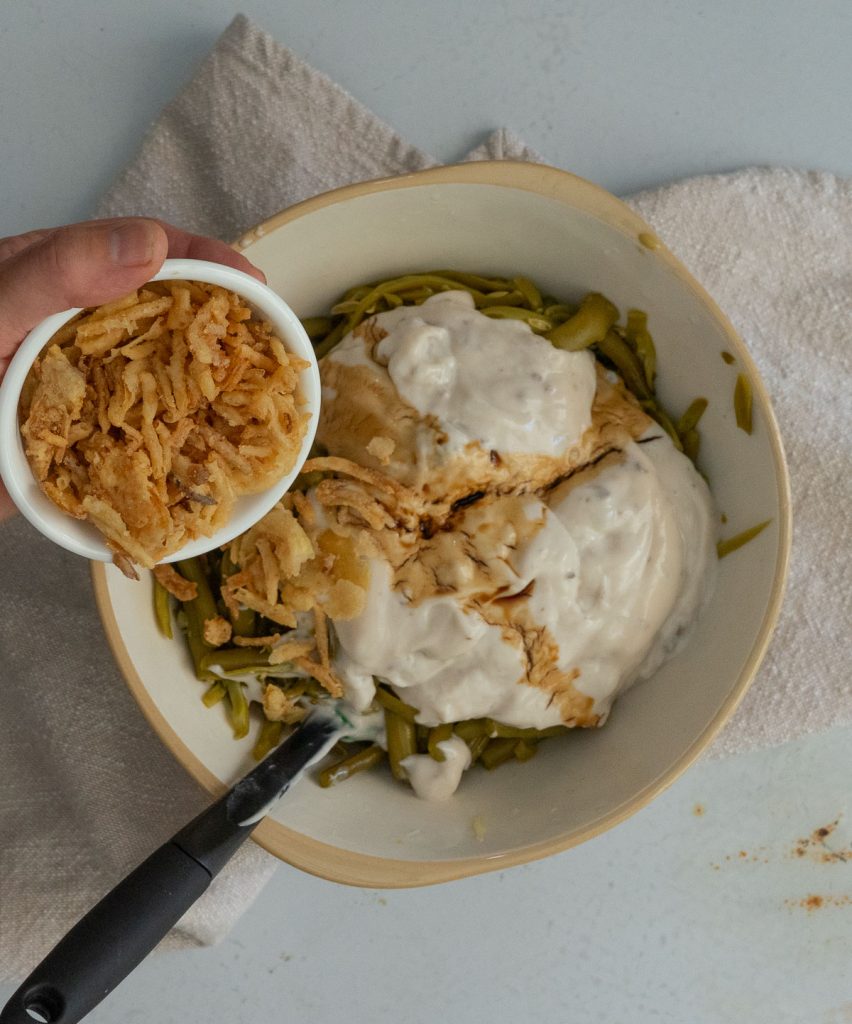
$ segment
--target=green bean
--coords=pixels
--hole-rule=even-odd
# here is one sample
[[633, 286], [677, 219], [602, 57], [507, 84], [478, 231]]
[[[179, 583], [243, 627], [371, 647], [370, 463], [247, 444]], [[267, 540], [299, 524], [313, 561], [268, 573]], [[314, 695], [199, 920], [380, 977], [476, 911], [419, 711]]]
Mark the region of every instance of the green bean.
[[382, 282], [374, 287], [368, 294], [358, 301], [356, 308], [349, 315], [347, 330], [353, 329], [371, 310], [382, 296], [389, 293], [397, 293], [416, 288], [429, 288], [436, 291], [459, 290], [469, 291], [475, 301], [483, 296], [479, 290], [441, 275], [425, 273], [426, 274], [409, 274]]
[[224, 679], [224, 685], [227, 692], [229, 706], [228, 717], [232, 727], [235, 740], [247, 736], [249, 729], [249, 706], [241, 683], [236, 680]]
[[226, 697], [226, 690], [222, 680], [215, 680], [208, 688], [202, 696], [202, 702], [209, 708], [214, 706]]
[[487, 308], [499, 306], [508, 307], [523, 307], [526, 300], [520, 291], [514, 290], [512, 291], [501, 291], [485, 294], [481, 300], [477, 303], [477, 308], [484, 313]]
[[169, 594], [161, 584], [154, 577], [153, 582], [153, 598], [155, 617], [159, 631], [165, 637], [169, 639], [173, 639]]
[[536, 742], [525, 740], [519, 740], [514, 749], [514, 756], [517, 761], [521, 762], [525, 762], [534, 757], [537, 752], [538, 747]]
[[694, 463], [696, 462], [699, 454], [700, 446], [700, 436], [697, 430], [691, 429], [681, 434], [681, 440], [684, 454]]
[[421, 304], [441, 290], [426, 286], [422, 286], [395, 293], [388, 293], [382, 296], [380, 302], [381, 305], [386, 305], [390, 307], [397, 297], [401, 300], [401, 304], [416, 305]]
[[192, 606], [197, 610], [202, 623], [206, 620], [217, 616], [216, 604], [207, 575], [199, 558], [191, 558], [178, 561], [176, 564], [182, 576], [196, 584], [197, 588], [197, 596], [191, 602], [185, 602], [184, 607]]
[[380, 763], [386, 757], [386, 753], [378, 744], [374, 744], [358, 751], [322, 770], [317, 777], [320, 787], [326, 788], [343, 781], [358, 773], [369, 769]]
[[651, 392], [646, 382], [644, 369], [637, 355], [624, 340], [621, 336], [611, 329], [601, 341], [597, 342], [596, 346], [599, 353], [612, 363], [629, 390], [640, 399], [651, 399]]
[[520, 292], [528, 307], [536, 311], [541, 311], [543, 308], [543, 301], [541, 293], [536, 285], [529, 279], [523, 276], [516, 276], [512, 280], [515, 289]]
[[263, 722], [252, 752], [253, 758], [257, 761], [261, 760], [273, 749], [280, 743], [283, 731], [283, 722], [279, 721], [271, 721], [265, 718]]
[[213, 671], [218, 667], [221, 672], [226, 673], [263, 669], [270, 670], [268, 655], [261, 652], [265, 649], [233, 647], [208, 650], [201, 659], [202, 668], [209, 671]]
[[578, 307], [554, 302], [544, 307], [542, 311], [543, 315], [556, 323], [563, 323], [577, 312]]
[[734, 396], [734, 407], [737, 426], [748, 434], [752, 434], [752, 389], [750, 380], [745, 374], [739, 374], [736, 381]]
[[717, 543], [717, 555], [719, 559], [723, 558], [727, 555], [738, 549], [750, 541], [758, 535], [768, 526], [772, 519], [762, 522], [732, 537], [722, 540]]
[[231, 558], [229, 549], [227, 547], [223, 552], [219, 567], [220, 579], [223, 581], [239, 570], [239, 566], [234, 563]]
[[470, 751], [471, 759], [471, 765], [475, 763], [480, 759], [483, 752], [490, 742], [489, 736], [484, 735], [479, 735], [465, 740]]
[[233, 636], [252, 637], [256, 635], [256, 629], [257, 615], [254, 610], [247, 608], [241, 608], [236, 616], [231, 618]]
[[444, 751], [440, 749], [439, 744], [449, 740], [453, 734], [453, 727], [452, 723], [445, 723], [431, 729], [429, 733], [427, 748], [429, 755], [435, 760], [439, 762], [443, 762], [447, 759]]
[[647, 328], [647, 314], [639, 310], [631, 309], [627, 311], [626, 325], [624, 332], [627, 339], [633, 346], [642, 364], [648, 389], [653, 393], [656, 373], [656, 348], [652, 337]]
[[464, 720], [454, 724], [454, 732], [467, 743], [478, 737], [483, 736], [490, 739], [492, 726], [490, 719], [481, 718], [477, 719]]
[[429, 272], [432, 276], [437, 276], [482, 292], [487, 292], [507, 290], [511, 287], [511, 282], [506, 278], [489, 277], [472, 273], [441, 269]]
[[351, 328], [348, 320], [344, 319], [338, 324], [322, 339], [314, 343], [315, 355], [319, 360], [335, 347], [335, 346]]
[[673, 422], [666, 412], [663, 410], [655, 399], [640, 400], [640, 407], [663, 428], [679, 451], [683, 451], [683, 445], [679, 435]]
[[379, 282], [375, 282], [368, 284], [355, 286], [347, 290], [343, 297], [344, 300], [353, 299], [357, 301], [365, 297]]
[[544, 334], [555, 329], [551, 321], [537, 312], [520, 307], [508, 306], [491, 306], [479, 310], [486, 316], [496, 319], [512, 319], [526, 322], [533, 331], [539, 334]]
[[211, 672], [203, 663], [206, 655], [212, 651], [212, 647], [205, 640], [203, 634], [203, 624], [192, 601], [182, 603], [182, 611], [185, 618], [185, 637], [197, 679], [204, 681], [215, 679], [215, 673]]
[[377, 686], [376, 691], [375, 698], [382, 708], [392, 712], [412, 723], [416, 722], [417, 709], [406, 703], [388, 690], [381, 686]]
[[414, 724], [405, 718], [385, 708], [384, 713], [388, 757], [392, 773], [398, 780], [405, 780], [407, 776], [404, 768], [401, 763], [406, 757], [416, 753], [416, 734]]
[[428, 747], [430, 728], [419, 723], [415, 723], [415, 733], [418, 753], [428, 753]]
[[518, 744], [517, 739], [503, 738], [498, 738], [490, 741], [479, 759], [486, 769], [492, 770], [514, 757], [515, 749]]
[[578, 351], [601, 342], [618, 318], [618, 310], [611, 302], [598, 293], [589, 293], [582, 301], [578, 310], [572, 317], [549, 331], [546, 336], [555, 347], [571, 351]]
[[188, 559], [176, 562], [176, 567], [185, 578], [197, 584], [197, 597], [181, 604], [186, 620], [185, 634], [196, 676], [200, 680], [210, 680], [216, 677], [203, 662], [206, 656], [213, 648], [204, 638], [204, 620], [217, 616], [218, 612], [207, 577], [198, 559]]
[[352, 299], [343, 299], [330, 308], [333, 316], [346, 315], [353, 313], [359, 308], [359, 301]]
[[700, 397], [694, 399], [678, 421], [676, 427], [678, 434], [682, 436], [688, 432], [695, 429], [708, 405], [707, 399]]
[[332, 322], [331, 318], [324, 316], [309, 317], [302, 320], [302, 325], [311, 341], [324, 336], [332, 328]]

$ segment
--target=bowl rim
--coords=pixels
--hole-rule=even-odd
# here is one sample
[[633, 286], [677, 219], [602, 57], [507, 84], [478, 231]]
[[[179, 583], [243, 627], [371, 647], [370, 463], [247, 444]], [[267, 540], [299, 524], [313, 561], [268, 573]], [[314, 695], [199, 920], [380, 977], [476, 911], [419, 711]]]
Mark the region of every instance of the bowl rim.
[[[56, 507], [35, 483], [35, 477], [25, 453], [18, 426], [18, 411], [24, 385], [35, 360], [44, 350], [56, 332], [84, 308], [72, 307], [47, 317], [30, 330], [13, 356], [0, 385], [0, 437], [15, 436], [9, 445], [0, 444], [0, 474], [17, 508], [32, 525], [51, 541], [76, 554], [98, 561], [111, 562], [114, 554], [95, 527], [73, 519]], [[277, 503], [293, 482], [307, 459], [318, 426], [321, 388], [315, 351], [299, 319], [283, 298], [263, 282], [237, 268], [209, 261], [183, 258], [166, 258], [158, 271], [145, 283], [184, 280], [220, 286], [236, 293], [260, 312], [264, 319], [273, 321], [288, 350], [308, 363], [300, 373], [300, 387], [308, 413], [307, 428], [295, 462], [289, 471], [264, 490], [244, 496], [263, 516]], [[238, 503], [227, 521], [214, 534], [194, 538], [162, 560], [166, 564], [198, 555], [228, 542], [257, 521], [254, 511], [240, 508]]]
[[[567, 850], [612, 828], [646, 806], [691, 766], [726, 724], [742, 700], [764, 656], [779, 615], [786, 584], [791, 544], [792, 520], [789, 476], [780, 432], [765, 385], [744, 342], [716, 303], [641, 217], [617, 197], [583, 178], [547, 165], [505, 161], [478, 161], [462, 164], [446, 165], [395, 177], [376, 179], [334, 189], [296, 204], [268, 218], [241, 236], [234, 246], [240, 250], [298, 218], [332, 205], [379, 192], [435, 184], [498, 185], [555, 199], [598, 218], [647, 245], [695, 295], [718, 324], [753, 383], [754, 399], [765, 418], [776, 480], [778, 504], [778, 540], [772, 588], [759, 630], [741, 671], [728, 696], [689, 748], [634, 796], [584, 826], [551, 838], [499, 853], [444, 860], [406, 860], [380, 857], [342, 849], [295, 831], [270, 819], [263, 820], [251, 838], [277, 858], [313, 875], [344, 884], [374, 888], [408, 888], [450, 881], [534, 861]], [[158, 709], [143, 684], [124, 645], [110, 600], [105, 565], [93, 562], [92, 573], [97, 604], [110, 647], [129, 688], [151, 726], [187, 772], [212, 795], [219, 796], [228, 788], [191, 752]]]

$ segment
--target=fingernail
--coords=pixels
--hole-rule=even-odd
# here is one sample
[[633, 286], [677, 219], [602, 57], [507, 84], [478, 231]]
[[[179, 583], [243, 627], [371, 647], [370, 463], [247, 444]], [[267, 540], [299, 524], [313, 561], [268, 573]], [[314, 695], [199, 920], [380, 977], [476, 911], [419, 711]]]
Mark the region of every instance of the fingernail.
[[113, 229], [110, 238], [110, 251], [113, 262], [118, 265], [128, 267], [145, 265], [153, 259], [154, 254], [155, 236], [150, 223], [143, 221], [130, 221]]

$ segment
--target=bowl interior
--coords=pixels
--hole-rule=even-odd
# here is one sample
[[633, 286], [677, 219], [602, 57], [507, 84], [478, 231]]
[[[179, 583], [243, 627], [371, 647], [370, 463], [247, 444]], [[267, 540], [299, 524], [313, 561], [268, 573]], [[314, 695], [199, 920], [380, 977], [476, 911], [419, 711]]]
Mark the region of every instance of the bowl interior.
[[[585, 839], [637, 809], [674, 778], [710, 739], [739, 700], [764, 651], [780, 600], [789, 541], [789, 508], [783, 459], [771, 411], [748, 354], [709, 300], [663, 248], [651, 250], [637, 238], [649, 229], [623, 205], [593, 187], [556, 171], [504, 169], [493, 184], [486, 169], [444, 169], [382, 186], [365, 186], [302, 205], [249, 237], [246, 252], [299, 316], [320, 314], [350, 285], [414, 270], [447, 267], [510, 275], [522, 272], [556, 295], [571, 298], [588, 290], [601, 290], [621, 307], [646, 309], [659, 354], [659, 394], [677, 414], [698, 394], [710, 400], [702, 425], [702, 463], [729, 535], [766, 518], [773, 522], [756, 540], [722, 562], [715, 595], [684, 652], [619, 700], [606, 727], [544, 743], [531, 763], [469, 773], [453, 800], [440, 805], [422, 802], [381, 774], [365, 775], [325, 792], [308, 778], [281, 802], [259, 832], [260, 842], [283, 858], [329, 878], [375, 885], [413, 884], [478, 872], [543, 855]], [[227, 781], [249, 766], [251, 742], [233, 743], [220, 710], [206, 711], [181, 646], [158, 637], [151, 617], [148, 584], [132, 584], [110, 569], [101, 582], [101, 603], [118, 657], [143, 708], [183, 763], [206, 785]], [[736, 373], [745, 368], [756, 382], [754, 432], [750, 437], [735, 427], [732, 399]], [[737, 356], [735, 367], [722, 362], [723, 348]]]

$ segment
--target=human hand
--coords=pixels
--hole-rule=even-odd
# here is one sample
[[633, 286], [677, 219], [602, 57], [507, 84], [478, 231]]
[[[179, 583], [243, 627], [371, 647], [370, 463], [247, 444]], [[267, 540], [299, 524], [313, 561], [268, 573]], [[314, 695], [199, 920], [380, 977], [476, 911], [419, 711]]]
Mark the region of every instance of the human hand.
[[[87, 222], [53, 229], [38, 230], [0, 240], [0, 380], [14, 353], [28, 332], [47, 316], [74, 307], [90, 307], [113, 301], [138, 288], [156, 274], [167, 257], [202, 259], [230, 266], [264, 280], [263, 274], [241, 255], [222, 242], [188, 233], [163, 222], [145, 218], [122, 218]], [[12, 515], [16, 509], [0, 482], [0, 521]]]

